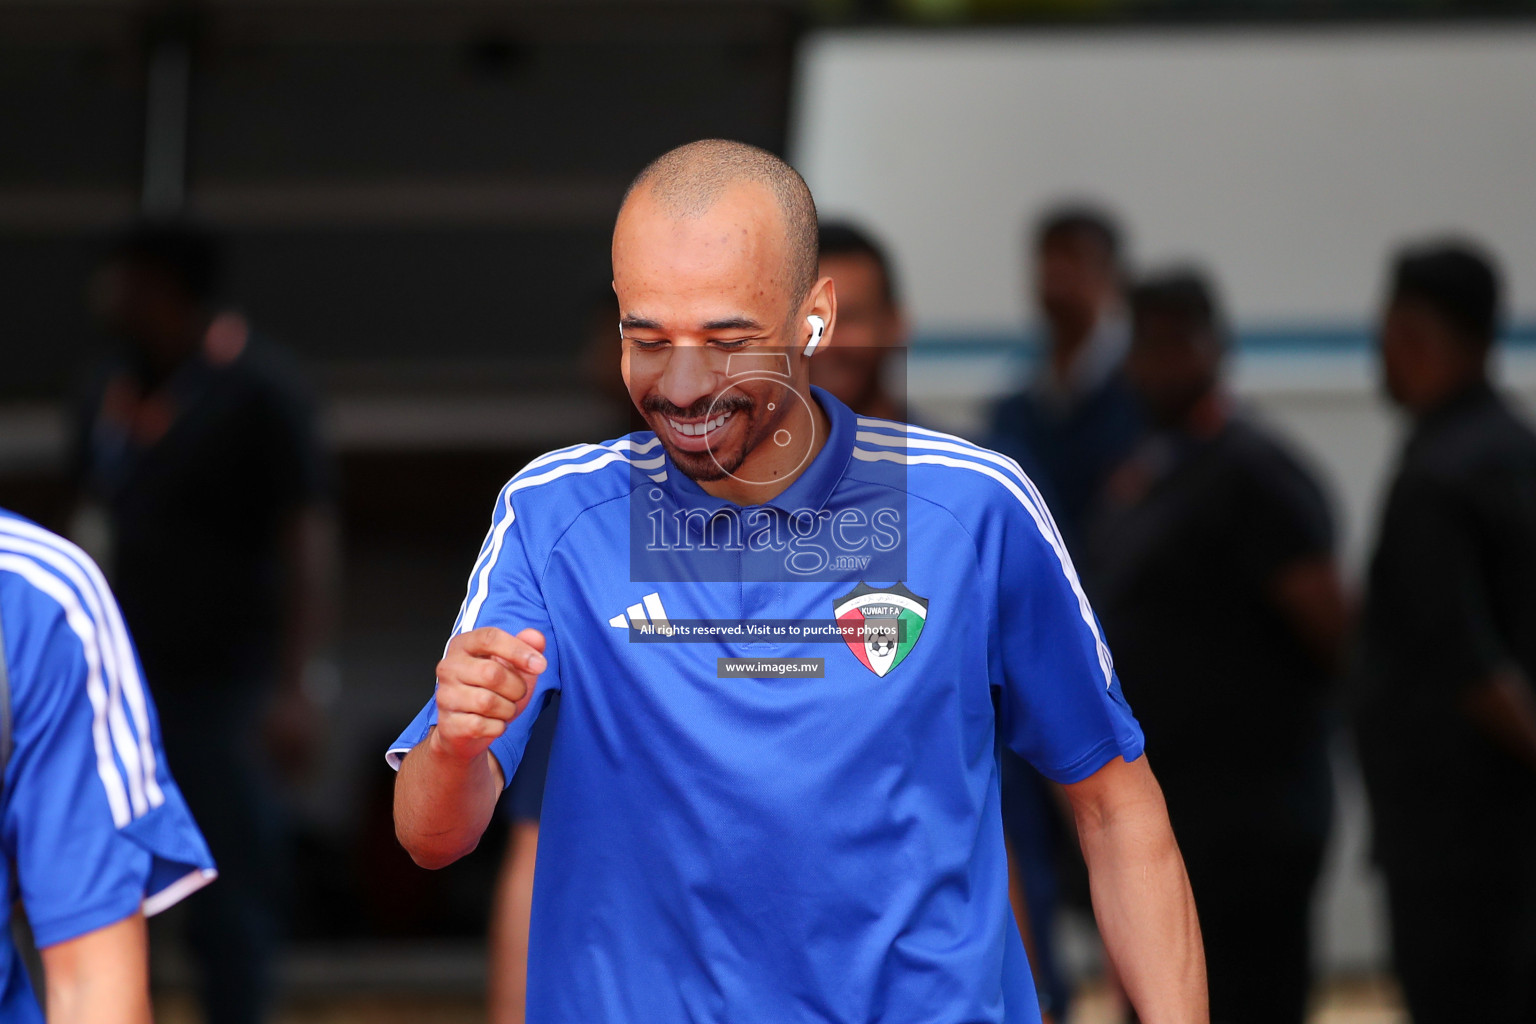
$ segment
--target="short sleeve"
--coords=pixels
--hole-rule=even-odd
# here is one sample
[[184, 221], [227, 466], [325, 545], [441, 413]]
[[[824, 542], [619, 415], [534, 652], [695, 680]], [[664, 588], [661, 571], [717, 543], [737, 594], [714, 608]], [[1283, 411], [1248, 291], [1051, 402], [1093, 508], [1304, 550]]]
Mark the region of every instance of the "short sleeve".
[[40, 545], [31, 559], [14, 553], [14, 538], [0, 532], [0, 569], [23, 574], [33, 593], [4, 604], [5, 653], [12, 701], [13, 749], [5, 770], [0, 836], [16, 869], [20, 893], [38, 945], [47, 948], [120, 920], [140, 910], [151, 916], [211, 881], [216, 875], [211, 855], [166, 765], [153, 705], [111, 594], [81, 553]]
[[552, 749], [554, 731], [559, 715], [559, 693], [551, 693], [532, 730], [516, 774], [503, 799], [505, 813], [511, 820], [538, 822], [541, 818], [544, 792]]
[[1335, 540], [1333, 521], [1327, 499], [1314, 479], [1301, 467], [1277, 451], [1250, 460], [1240, 481], [1244, 522], [1240, 557], [1248, 576], [1263, 588], [1288, 566], [1304, 560], [1331, 556]]
[[1142, 755], [1143, 734], [1122, 694], [1102, 632], [1055, 526], [1037, 494], [1028, 494], [1029, 502], [1007, 510], [999, 542], [1000, 556], [996, 611], [997, 641], [1001, 656], [1002, 690], [1000, 705], [1002, 736], [1009, 746], [1043, 775], [1059, 783], [1080, 782], [1117, 756], [1131, 761]]
[[[469, 580], [466, 596], [452, 634], [456, 635], [489, 626], [514, 634], [526, 628], [536, 628], [545, 638], [544, 656], [548, 665], [536, 682], [534, 695], [521, 713], [489, 748], [501, 764], [505, 783], [510, 784], [526, 749], [531, 732], [551, 694], [560, 691], [560, 663], [557, 639], [543, 596], [541, 579], [527, 550], [514, 501], [518, 482], [516, 477], [500, 494], [491, 525]], [[424, 739], [437, 720], [435, 698], [424, 707], [388, 751], [388, 762], [397, 770], [405, 753]]]

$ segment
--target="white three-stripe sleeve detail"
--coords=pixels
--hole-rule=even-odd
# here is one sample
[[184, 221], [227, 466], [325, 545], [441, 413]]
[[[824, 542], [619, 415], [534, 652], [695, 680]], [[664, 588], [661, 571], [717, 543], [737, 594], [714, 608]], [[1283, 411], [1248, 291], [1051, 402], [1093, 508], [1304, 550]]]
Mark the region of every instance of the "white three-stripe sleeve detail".
[[[144, 686], [121, 613], [102, 574], [93, 561], [76, 546], [32, 524], [0, 518], [0, 550], [13, 550], [45, 563], [57, 573], [63, 575], [83, 597], [89, 614], [100, 631], [100, 652], [108, 689], [108, 726], [128, 778], [128, 791], [136, 816], [165, 802], [156, 774], [157, 765]], [[125, 703], [134, 720], [130, 729], [123, 710]]]
[[27, 538], [67, 558], [67, 564], [84, 573], [91, 585], [85, 586], [71, 571], [71, 578], [90, 603], [93, 615], [106, 623], [122, 692], [134, 721], [146, 795], [150, 808], [160, 807], [166, 800], [158, 781], [158, 759], [149, 718], [147, 687], [143, 680], [126, 625], [111, 589], [97, 564], [78, 546], [33, 524], [22, 521], [0, 519], [0, 531], [15, 537]]
[[1108, 686], [1112, 682], [1113, 674], [1112, 660], [1074, 566], [1065, 548], [1056, 537], [1048, 516], [1029, 499], [1019, 485], [998, 469], [980, 462], [936, 454], [904, 454], [897, 452], [854, 448], [853, 455], [862, 461], [887, 461], [906, 464], [938, 465], [970, 470], [997, 480], [1018, 500], [1028, 513], [1042, 536], [1055, 553], [1065, 576], [1077, 600], [1081, 616], [1094, 639], [1098, 661]]
[[[644, 453], [660, 442], [658, 438], [644, 445], [636, 445], [626, 437], [606, 445], [580, 443], [546, 453], [533, 459], [517, 473], [509, 484], [525, 476], [535, 469], [558, 462], [574, 460], [599, 451], [614, 450], [621, 446], [625, 449]], [[497, 524], [493, 522], [492, 527], [488, 530], [477, 555], [470, 577], [470, 582], [455, 619], [451, 635], [456, 635], [460, 632], [466, 611], [475, 592], [474, 581], [491, 550], [495, 541]]]
[[107, 696], [101, 675], [101, 658], [96, 625], [84, 610], [75, 592], [64, 582], [31, 559], [15, 554], [0, 554], [0, 571], [10, 571], [24, 579], [36, 589], [54, 600], [64, 611], [67, 624], [80, 640], [87, 669], [87, 694], [93, 710], [92, 735], [98, 774], [102, 782], [115, 825], [120, 828], [130, 823], [134, 817], [120, 772], [115, 761], [109, 736]]
[[659, 438], [653, 437], [650, 441], [638, 443], [626, 437], [600, 444], [584, 443], [571, 446], [544, 454], [532, 460], [519, 472], [518, 476], [525, 475], [531, 470], [543, 467], [557, 462], [574, 460], [601, 451], [627, 451], [638, 455], [652, 452], [660, 443]]
[[1015, 459], [977, 445], [957, 436], [893, 421], [859, 418], [859, 427], [904, 431], [899, 435], [883, 434], [862, 430], [856, 431], [856, 440], [879, 444], [955, 452], [984, 460], [1007, 469], [1046, 513], [1046, 517], [1056, 542], [1064, 547], [1065, 543], [1043, 497], [1034, 483]]
[[[504, 514], [493, 526], [490, 550], [472, 575], [473, 589], [454, 631], [455, 635], [474, 629], [481, 609], [489, 594], [489, 580], [506, 540], [506, 533], [516, 518], [511, 497], [518, 491], [543, 484], [567, 475], [590, 473], [616, 462], [631, 462], [621, 447], [605, 448], [598, 446], [595, 450], [605, 452], [589, 461], [562, 465], [544, 472], [526, 476], [521, 473], [505, 486], [502, 492], [499, 505]], [[628, 444], [633, 449], [633, 444], [626, 440], [615, 444]]]
[[[528, 476], [531, 471], [560, 462], [568, 462], [599, 452], [628, 451], [637, 454], [645, 454], [655, 449], [660, 443], [659, 438], [638, 444], [627, 437], [603, 444], [581, 443], [546, 453], [532, 460], [510, 480], [508, 486]], [[470, 585], [466, 587], [466, 594], [455, 620], [451, 636], [474, 627], [464, 625], [465, 615], [476, 592], [475, 581], [487, 559], [496, 547], [498, 521], [488, 530], [480, 549], [470, 576]], [[664, 463], [665, 457], [663, 453], [652, 460], [634, 463], [643, 468], [658, 468]], [[663, 473], [650, 478], [660, 481], [666, 477]]]

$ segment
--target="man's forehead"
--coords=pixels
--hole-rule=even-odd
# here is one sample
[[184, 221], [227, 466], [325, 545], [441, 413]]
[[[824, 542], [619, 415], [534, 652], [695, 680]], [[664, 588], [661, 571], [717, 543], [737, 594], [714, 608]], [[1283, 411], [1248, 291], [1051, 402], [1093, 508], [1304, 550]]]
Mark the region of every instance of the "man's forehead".
[[678, 216], [647, 195], [632, 197], [622, 212], [614, 234], [613, 257], [614, 281], [626, 324], [697, 330], [760, 326], [781, 317], [787, 291], [784, 231], [771, 206], [766, 212], [756, 203], [728, 191], [717, 203], [695, 216]]

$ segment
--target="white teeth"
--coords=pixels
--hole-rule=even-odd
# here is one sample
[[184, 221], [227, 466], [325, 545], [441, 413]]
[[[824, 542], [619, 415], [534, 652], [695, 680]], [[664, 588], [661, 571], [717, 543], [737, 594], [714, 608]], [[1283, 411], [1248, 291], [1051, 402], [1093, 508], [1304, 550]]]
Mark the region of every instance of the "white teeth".
[[701, 436], [720, 428], [731, 418], [734, 412], [727, 412], [711, 420], [695, 424], [687, 424], [668, 418], [669, 425], [676, 433], [686, 436]]

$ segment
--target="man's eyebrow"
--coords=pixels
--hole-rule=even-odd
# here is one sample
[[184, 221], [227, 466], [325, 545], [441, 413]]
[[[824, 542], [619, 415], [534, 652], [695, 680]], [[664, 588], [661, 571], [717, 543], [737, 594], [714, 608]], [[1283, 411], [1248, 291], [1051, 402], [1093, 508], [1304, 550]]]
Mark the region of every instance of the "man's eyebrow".
[[621, 328], [630, 329], [658, 330], [663, 327], [659, 322], [651, 319], [630, 314], [623, 316], [620, 322]]
[[751, 330], [762, 330], [762, 324], [748, 316], [735, 316], [705, 322], [702, 326], [705, 331]]

